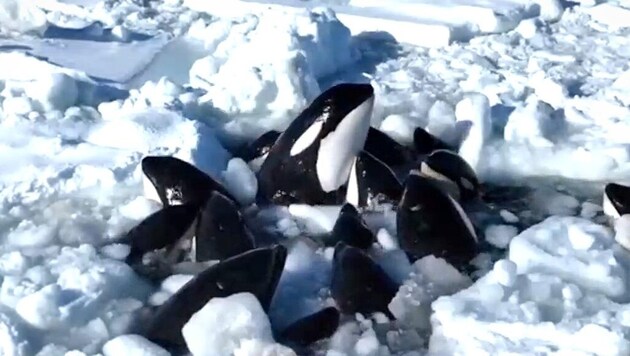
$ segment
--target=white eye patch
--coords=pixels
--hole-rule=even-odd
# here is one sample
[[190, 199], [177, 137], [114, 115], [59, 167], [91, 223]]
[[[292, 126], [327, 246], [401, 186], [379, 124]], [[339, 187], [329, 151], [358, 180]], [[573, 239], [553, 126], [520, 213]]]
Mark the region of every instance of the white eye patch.
[[290, 151], [290, 155], [294, 156], [302, 152], [312, 145], [315, 140], [319, 134], [324, 124], [324, 120], [319, 120], [315, 122], [305, 131], [302, 134], [294, 143]]

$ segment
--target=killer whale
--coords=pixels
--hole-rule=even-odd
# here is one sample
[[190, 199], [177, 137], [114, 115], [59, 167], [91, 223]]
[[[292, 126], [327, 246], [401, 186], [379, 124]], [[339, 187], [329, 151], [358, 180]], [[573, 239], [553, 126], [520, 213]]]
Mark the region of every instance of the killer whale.
[[396, 221], [397, 227], [397, 233], [401, 248], [414, 260], [429, 255], [443, 258], [455, 266], [463, 266], [477, 254], [478, 239], [472, 223], [457, 201], [441, 188], [430, 178], [423, 176], [419, 171], [412, 171], [405, 181], [404, 191], [398, 206]]
[[221, 183], [216, 180], [189, 163], [178, 158], [170, 156], [147, 156], [142, 159], [141, 165], [144, 176], [144, 188], [147, 198], [159, 201], [164, 205], [172, 205], [193, 203], [202, 204], [210, 195], [212, 191], [217, 191], [231, 199], [237, 201], [233, 197]]
[[374, 90], [370, 84], [343, 83], [332, 87], [321, 94], [299, 115], [277, 139], [269, 152], [258, 173], [259, 189], [264, 197], [277, 204], [286, 205], [295, 203], [316, 204], [329, 204], [337, 202], [337, 190], [347, 182], [353, 160], [364, 145], [369, 127], [374, 100]]

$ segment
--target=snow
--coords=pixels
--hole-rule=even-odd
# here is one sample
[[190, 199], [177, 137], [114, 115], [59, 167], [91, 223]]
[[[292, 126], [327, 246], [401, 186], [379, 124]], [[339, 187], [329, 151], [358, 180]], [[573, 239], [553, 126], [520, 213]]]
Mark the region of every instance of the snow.
[[[506, 352], [518, 354], [545, 353], [554, 350], [575, 354], [621, 355], [630, 351], [630, 343], [625, 339], [627, 304], [622, 304], [628, 297], [624, 267], [628, 257], [615, 254], [611, 233], [605, 228], [582, 218], [566, 217], [551, 217], [519, 234], [510, 244], [509, 259], [497, 261], [491, 271], [472, 286], [455, 294], [439, 298], [432, 306], [434, 313], [432, 319], [433, 331], [429, 347], [429, 354], [476, 352], [498, 348]], [[594, 339], [606, 340], [605, 344], [589, 342]], [[549, 254], [550, 250], [562, 252]]]
[[[300, 318], [334, 304], [328, 291], [333, 248], [322, 248], [318, 237], [331, 231], [341, 207], [297, 204], [282, 208], [255, 206], [258, 182], [248, 163], [231, 155], [234, 148], [271, 129], [282, 130], [309, 101], [336, 82], [368, 82], [376, 89], [371, 124], [403, 144], [411, 144], [415, 127], [421, 127], [457, 148], [487, 188], [482, 208], [463, 205], [489, 250], [475, 258], [476, 271], [469, 275], [430, 255], [411, 264], [397, 243], [394, 210], [361, 213], [379, 241], [367, 253], [401, 286], [389, 309], [398, 319], [390, 323], [383, 315], [345, 316], [335, 334], [312, 348], [326, 355], [561, 354], [623, 355], [630, 353], [630, 313], [628, 283], [630, 217], [609, 218], [603, 215], [602, 188], [607, 181], [627, 181], [630, 170], [630, 73], [628, 69], [630, 8], [627, 1], [500, 0], [405, 1], [348, 0], [344, 1], [236, 0], [217, 2], [194, 0], [143, 1], [119, 0], [0, 1], [0, 353], [4, 355], [167, 355], [168, 351], [141, 336], [136, 328], [153, 306], [160, 305], [194, 276], [180, 270], [152, 285], [124, 262], [130, 248], [115, 239], [162, 206], [144, 197], [140, 161], [145, 155], [172, 155], [190, 162], [223, 183], [244, 207], [243, 215], [261, 241], [276, 239], [290, 248], [287, 263], [269, 312], [265, 314], [252, 296], [240, 295], [213, 299], [186, 324], [184, 334], [192, 354], [291, 355], [299, 353], [275, 342], [272, 334]], [[511, 188], [535, 187], [520, 197]], [[498, 190], [507, 200], [495, 199], [494, 184]]]

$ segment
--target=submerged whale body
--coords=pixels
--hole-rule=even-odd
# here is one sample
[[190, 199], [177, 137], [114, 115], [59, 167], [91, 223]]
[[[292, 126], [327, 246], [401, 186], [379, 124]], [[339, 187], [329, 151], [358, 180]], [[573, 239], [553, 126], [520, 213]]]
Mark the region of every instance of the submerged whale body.
[[263, 196], [277, 204], [285, 205], [297, 203], [312, 204], [337, 204], [337, 192], [347, 181], [354, 158], [363, 147], [367, 136], [374, 99], [374, 91], [370, 84], [361, 84], [343, 83], [328, 89], [315, 99], [288, 127], [278, 138], [270, 150], [258, 173], [259, 188]]
[[341, 209], [337, 219], [334, 225], [329, 238], [325, 243], [328, 246], [333, 246], [341, 241], [351, 246], [363, 249], [369, 249], [376, 240], [374, 235], [364, 222], [356, 208], [350, 204], [344, 204]]
[[331, 286], [331, 294], [340, 310], [346, 314], [362, 313], [366, 315], [376, 312], [381, 312], [393, 319], [394, 317], [387, 307], [397, 292], [399, 286], [385, 273], [383, 269], [361, 250], [341, 242], [336, 245], [333, 260], [333, 270]]
[[247, 228], [239, 210], [235, 203], [224, 195], [216, 191], [214, 191], [200, 212], [195, 231], [195, 257], [196, 261], [222, 260], [239, 254], [255, 248], [253, 237]]
[[397, 226], [397, 233], [401, 247], [414, 260], [429, 255], [443, 258], [452, 264], [459, 267], [469, 262], [477, 254], [477, 236], [470, 220], [457, 201], [433, 182], [431, 178], [424, 177], [418, 171], [413, 171], [407, 178], [402, 198], [398, 206], [396, 222]]
[[255, 249], [222, 261], [209, 267], [200, 273], [178, 290], [174, 295], [158, 308], [148, 326], [145, 335], [148, 339], [164, 347], [180, 347], [186, 345], [181, 332], [182, 328], [192, 315], [200, 309], [211, 299], [215, 297], [226, 297], [236, 293], [249, 292], [256, 296], [264, 310], [268, 311], [273, 296], [283, 270], [287, 255], [287, 249], [279, 245], [271, 247]]
[[233, 200], [235, 199], [226, 189], [223, 185], [191, 164], [175, 157], [167, 156], [147, 156], [142, 159], [142, 170], [146, 178], [144, 184], [145, 192], [148, 198], [159, 200], [165, 205], [173, 205], [193, 203], [203, 204], [213, 191], [217, 191]]
[[307, 316], [291, 324], [280, 333], [278, 340], [286, 344], [302, 347], [306, 347], [315, 342], [332, 336], [339, 326], [340, 318], [340, 313], [335, 307], [327, 307], [317, 312]]
[[356, 158], [353, 164], [350, 175], [346, 191], [346, 201], [357, 207], [373, 207], [381, 203], [394, 202], [398, 202], [402, 194], [402, 186], [391, 169], [382, 162], [366, 151], [361, 151]]

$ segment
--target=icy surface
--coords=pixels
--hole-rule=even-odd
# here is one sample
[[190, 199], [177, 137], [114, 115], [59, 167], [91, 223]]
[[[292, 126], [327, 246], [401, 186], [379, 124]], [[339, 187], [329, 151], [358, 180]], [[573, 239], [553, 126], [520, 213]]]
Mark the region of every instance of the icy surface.
[[[208, 324], [200, 319], [187, 328], [195, 354], [208, 340], [235, 341], [227, 348], [236, 355], [291, 355], [295, 353], [271, 339], [270, 325], [279, 330], [302, 317], [335, 303], [328, 293], [333, 248], [322, 248], [319, 238], [331, 230], [341, 207], [295, 205], [285, 208], [247, 206], [255, 200], [258, 182], [247, 164], [229, 152], [270, 129], [283, 130], [298, 112], [322, 90], [340, 81], [369, 82], [376, 88], [372, 124], [403, 144], [412, 144], [414, 128], [422, 127], [456, 148], [484, 182], [484, 201], [472, 219], [484, 238], [484, 252], [475, 259], [471, 277], [430, 256], [410, 264], [398, 246], [394, 210], [362, 213], [378, 241], [368, 253], [401, 286], [389, 309], [401, 319], [391, 323], [382, 315], [345, 317], [334, 336], [313, 347], [326, 355], [422, 355], [428, 350], [433, 354], [539, 353], [628, 355], [630, 318], [626, 250], [630, 234], [628, 216], [609, 222], [602, 215], [601, 190], [605, 181], [627, 180], [630, 173], [630, 50], [629, 3], [625, 1], [516, 0], [396, 1], [355, 0], [265, 1], [0, 0], [0, 352], [7, 355], [165, 354], [164, 350], [135, 334], [145, 308], [160, 305], [194, 276], [182, 270], [152, 285], [137, 275], [124, 261], [130, 248], [114, 240], [161, 206], [143, 196], [140, 162], [145, 155], [172, 155], [190, 162], [222, 183], [246, 207], [243, 212], [263, 244], [276, 239], [289, 247], [288, 262], [268, 316], [258, 310], [247, 332], [230, 338], [207, 330]], [[252, 304], [233, 302], [234, 310], [252, 312]]]
[[[624, 304], [628, 298], [625, 268], [628, 262], [628, 255], [616, 253], [610, 231], [585, 219], [569, 217], [552, 217], [522, 232], [510, 244], [509, 259], [496, 262], [492, 270], [469, 288], [450, 296], [440, 298], [431, 306], [434, 312], [432, 318], [433, 331], [429, 347], [429, 354], [459, 354], [497, 349], [518, 354], [546, 353], [555, 350], [573, 354], [621, 355], [630, 352], [630, 342], [626, 339], [628, 306]], [[592, 343], [593, 338], [607, 341], [603, 343]]]

